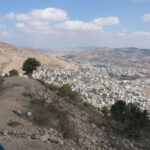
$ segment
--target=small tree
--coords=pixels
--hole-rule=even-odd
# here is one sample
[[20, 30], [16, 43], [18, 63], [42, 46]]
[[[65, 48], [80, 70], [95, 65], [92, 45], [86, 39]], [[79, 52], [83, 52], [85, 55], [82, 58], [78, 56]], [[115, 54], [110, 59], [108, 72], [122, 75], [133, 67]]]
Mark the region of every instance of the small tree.
[[124, 101], [121, 100], [117, 101], [113, 106], [112, 104], [111, 110], [112, 116], [117, 120], [121, 122], [123, 122], [125, 118], [126, 108], [126, 103]]
[[124, 123], [124, 131], [127, 133], [128, 137], [135, 138], [139, 138], [141, 134], [141, 132], [144, 128], [148, 126], [150, 121], [148, 116], [148, 112], [146, 110], [142, 110], [136, 105], [131, 103], [127, 104], [123, 101], [118, 101], [113, 105], [112, 105], [111, 109], [111, 113], [113, 118], [117, 120], [115, 121], [119, 121], [123, 123]]
[[18, 76], [19, 75], [18, 70], [14, 69], [13, 69], [9, 71], [10, 76]]
[[21, 68], [25, 71], [25, 75], [26, 74], [29, 76], [31, 76], [33, 72], [33, 71], [37, 69], [37, 66], [38, 68], [41, 64], [39, 61], [34, 58], [28, 58], [23, 64], [23, 68]]
[[58, 94], [59, 90], [58, 92], [59, 89], [59, 86], [52, 84], [48, 84], [47, 87], [53, 92], [57, 94]]
[[58, 95], [64, 97], [69, 98], [71, 100], [75, 101], [79, 101], [80, 97], [78, 93], [76, 91], [72, 91], [72, 89], [70, 85], [68, 84], [64, 84], [63, 86], [58, 89]]
[[143, 111], [139, 109], [141, 108], [138, 108], [135, 104], [129, 103], [127, 106], [126, 119], [128, 122], [128, 128], [131, 129], [136, 129], [140, 130], [139, 129], [144, 127], [145, 126], [146, 126], [149, 121], [148, 114], [149, 113], [145, 110]]

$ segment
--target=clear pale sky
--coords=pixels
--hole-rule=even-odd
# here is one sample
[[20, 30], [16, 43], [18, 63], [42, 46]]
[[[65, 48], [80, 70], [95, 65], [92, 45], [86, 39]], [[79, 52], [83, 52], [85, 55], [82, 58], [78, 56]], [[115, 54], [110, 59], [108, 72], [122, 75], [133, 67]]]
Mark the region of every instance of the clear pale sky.
[[150, 48], [150, 0], [0, 0], [0, 41], [10, 43], [19, 46], [24, 46], [34, 48], [55, 48], [72, 47], [94, 46], [123, 47], [131, 47]]

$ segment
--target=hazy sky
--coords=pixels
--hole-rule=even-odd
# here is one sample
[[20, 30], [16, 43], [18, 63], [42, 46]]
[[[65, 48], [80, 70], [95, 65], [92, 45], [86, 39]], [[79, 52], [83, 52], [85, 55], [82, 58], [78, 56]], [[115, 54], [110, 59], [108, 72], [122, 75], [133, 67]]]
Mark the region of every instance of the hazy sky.
[[0, 41], [6, 42], [20, 46], [26, 46], [36, 48], [55, 48], [68, 47], [95, 46], [124, 47], [131, 46], [145, 48], [150, 48], [150, 0], [0, 0]]

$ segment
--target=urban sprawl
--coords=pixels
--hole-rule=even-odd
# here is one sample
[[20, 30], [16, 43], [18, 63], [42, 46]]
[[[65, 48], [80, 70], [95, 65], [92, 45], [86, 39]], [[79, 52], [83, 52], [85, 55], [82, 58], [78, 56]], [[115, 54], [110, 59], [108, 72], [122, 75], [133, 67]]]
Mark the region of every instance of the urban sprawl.
[[71, 60], [66, 60], [78, 67], [74, 70], [63, 70], [59, 69], [51, 70], [45, 67], [42, 69], [34, 72], [33, 74], [33, 78], [37, 79], [41, 79], [47, 83], [52, 83], [60, 86], [64, 84], [70, 84], [73, 90], [78, 91], [81, 96], [83, 102], [88, 102], [100, 108], [106, 106], [110, 107], [113, 104], [118, 100], [123, 100], [127, 102], [128, 103], [134, 103], [136, 104], [142, 109], [150, 110], [150, 93], [144, 91], [148, 91], [150, 92], [150, 78], [148, 77], [149, 73], [149, 68], [139, 65], [140, 69], [130, 68], [123, 68], [112, 65], [100, 63], [92, 63], [80, 61], [74, 61], [70, 59]]

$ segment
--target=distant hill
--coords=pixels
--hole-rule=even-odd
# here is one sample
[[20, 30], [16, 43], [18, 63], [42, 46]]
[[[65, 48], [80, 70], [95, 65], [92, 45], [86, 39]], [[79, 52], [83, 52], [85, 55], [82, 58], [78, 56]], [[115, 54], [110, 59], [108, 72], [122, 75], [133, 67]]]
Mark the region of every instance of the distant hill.
[[57, 56], [62, 56], [66, 55], [70, 54], [68, 55], [74, 54], [78, 52], [84, 51], [95, 48], [97, 47], [67, 47], [65, 48], [44, 48], [46, 49], [40, 48], [32, 48], [30, 49], [36, 50], [40, 52], [44, 52], [56, 55]]
[[[77, 59], [85, 61], [95, 62], [99, 62], [111, 64], [120, 64], [124, 61], [142, 63], [150, 63], [150, 49], [141, 49], [132, 47], [124, 48], [113, 48], [104, 47], [100, 48], [96, 48], [79, 52], [78, 52], [72, 56], [73, 59]], [[68, 55], [64, 56], [67, 57], [67, 56]]]
[[45, 65], [50, 68], [54, 68], [56, 67], [64, 69], [74, 69], [74, 67], [67, 63], [52, 55], [36, 51], [27, 49], [21, 48], [8, 44], [0, 42], [0, 72], [7, 73], [12, 69], [18, 69], [20, 72], [23, 63], [25, 59], [27, 59], [29, 57], [34, 57], [40, 61], [42, 65]]

